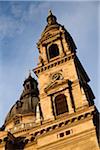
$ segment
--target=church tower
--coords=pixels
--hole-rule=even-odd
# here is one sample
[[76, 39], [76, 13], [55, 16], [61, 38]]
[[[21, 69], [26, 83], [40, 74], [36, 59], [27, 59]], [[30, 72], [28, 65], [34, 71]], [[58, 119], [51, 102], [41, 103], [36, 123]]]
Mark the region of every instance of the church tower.
[[[76, 54], [76, 46], [71, 36], [65, 28], [65, 27], [61, 25], [57, 22], [57, 19], [50, 10], [47, 19], [47, 25], [44, 30], [37, 44], [39, 51], [39, 63], [37, 67], [34, 71], [38, 78], [40, 91], [40, 102], [43, 115], [43, 123], [49, 124], [52, 122], [52, 128], [59, 128], [54, 131], [56, 133], [50, 136], [52, 137], [47, 136], [45, 144], [47, 143], [52, 145], [53, 142], [53, 149], [64, 149], [62, 150], [71, 149], [79, 149], [83, 150], [88, 148], [89, 149], [94, 150], [98, 149], [95, 127], [93, 123], [93, 117], [95, 109], [94, 103], [93, 99], [95, 98], [93, 93], [88, 83], [90, 80], [88, 76], [78, 58]], [[57, 143], [55, 145], [54, 142], [58, 139]], [[56, 121], [57, 124], [55, 126], [53, 125]], [[52, 138], [56, 135], [56, 139]], [[48, 150], [48, 145], [47, 148]]]
[[[98, 140], [99, 138], [99, 129], [98, 112], [94, 104], [94, 95], [88, 83], [90, 80], [76, 54], [76, 46], [71, 36], [65, 28], [65, 27], [58, 23], [55, 14], [54, 16], [50, 10], [47, 19], [47, 25], [42, 33], [37, 45], [39, 52], [39, 62], [36, 68], [33, 70], [36, 75], [38, 79], [38, 83], [29, 73], [29, 77], [25, 80], [23, 85], [24, 89], [21, 95], [19, 100], [15, 103], [9, 112], [5, 120], [4, 124], [0, 130], [0, 150], [6, 149], [7, 150], [88, 150], [99, 150]], [[37, 88], [39, 84], [39, 89]]]

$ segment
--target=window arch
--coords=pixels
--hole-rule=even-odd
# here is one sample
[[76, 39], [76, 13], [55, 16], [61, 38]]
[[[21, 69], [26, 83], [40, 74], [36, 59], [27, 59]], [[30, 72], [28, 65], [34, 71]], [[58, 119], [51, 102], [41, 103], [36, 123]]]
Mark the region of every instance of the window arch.
[[55, 97], [55, 101], [56, 115], [64, 114], [62, 113], [68, 112], [68, 107], [66, 97], [64, 94], [61, 94]]
[[59, 50], [57, 44], [52, 44], [48, 49], [49, 60], [50, 59], [51, 59], [59, 55]]

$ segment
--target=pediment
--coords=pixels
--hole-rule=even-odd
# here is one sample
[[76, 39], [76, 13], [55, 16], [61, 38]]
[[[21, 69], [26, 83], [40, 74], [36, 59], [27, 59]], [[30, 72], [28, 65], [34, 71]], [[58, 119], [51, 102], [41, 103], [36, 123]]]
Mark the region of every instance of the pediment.
[[54, 93], [56, 90], [56, 92], [62, 90], [66, 88], [68, 88], [68, 80], [56, 80], [56, 81], [49, 83], [49, 84], [46, 88], [45, 86], [45, 90], [44, 88], [45, 93], [50, 94]]

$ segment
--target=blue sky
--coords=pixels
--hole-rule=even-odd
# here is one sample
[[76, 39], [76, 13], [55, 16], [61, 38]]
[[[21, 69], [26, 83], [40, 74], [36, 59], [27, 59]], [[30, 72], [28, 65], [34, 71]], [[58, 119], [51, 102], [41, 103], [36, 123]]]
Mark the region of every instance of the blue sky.
[[40, 2], [30, 1], [32, 2], [26, 1], [22, 2], [18, 1], [14, 2], [15, 1], [0, 1], [0, 92], [0, 126], [2, 125], [5, 118], [8, 112], [11, 107], [19, 98], [23, 88], [23, 82], [28, 75], [29, 71], [33, 69], [37, 65], [38, 61], [38, 51], [36, 45], [44, 28], [46, 25], [46, 18], [48, 14], [48, 10], [51, 9], [56, 16], [59, 23], [65, 26], [65, 27], [69, 32], [73, 38], [76, 44], [77, 48], [77, 54], [80, 60], [89, 76], [91, 80], [90, 85], [92, 88], [96, 97], [95, 102], [100, 111], [100, 106], [99, 100], [100, 96], [99, 91], [99, 84], [100, 82], [98, 78], [100, 74], [98, 65], [100, 64], [99, 59], [99, 33], [100, 7], [100, 3], [98, 2], [87, 1], [81, 2], [66, 2], [68, 1], [62, 2], [56, 2], [45, 1]]

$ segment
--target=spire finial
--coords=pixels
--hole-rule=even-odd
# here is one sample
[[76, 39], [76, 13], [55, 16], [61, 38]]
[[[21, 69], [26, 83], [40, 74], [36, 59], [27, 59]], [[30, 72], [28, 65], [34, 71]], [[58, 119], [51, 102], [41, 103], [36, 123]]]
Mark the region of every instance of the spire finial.
[[31, 76], [31, 70], [29, 68], [29, 76]]
[[49, 9], [48, 16], [52, 15], [52, 13], [51, 9]]
[[47, 21], [48, 25], [56, 24], [57, 22], [56, 23], [57, 18], [56, 20], [56, 16], [53, 15], [51, 10], [49, 10], [48, 17], [47, 16]]

